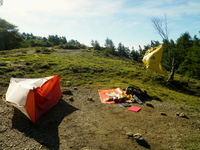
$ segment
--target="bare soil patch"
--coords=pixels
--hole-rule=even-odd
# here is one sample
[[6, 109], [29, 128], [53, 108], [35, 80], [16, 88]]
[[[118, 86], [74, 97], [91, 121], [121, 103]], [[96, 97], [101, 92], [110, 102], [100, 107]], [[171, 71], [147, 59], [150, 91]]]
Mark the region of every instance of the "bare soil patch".
[[[7, 105], [1, 101], [0, 104], [0, 148], [5, 150], [12, 149], [36, 150], [40, 149], [59, 150], [137, 150], [153, 149], [151, 150], [167, 149], [184, 149], [181, 142], [181, 139], [191, 134], [200, 132], [200, 122], [196, 112], [191, 110], [184, 106], [178, 106], [171, 103], [155, 100], [148, 101], [155, 107], [150, 107], [146, 105], [146, 101], [142, 106], [136, 103], [130, 104], [143, 108], [138, 112], [132, 112], [127, 110], [127, 107], [119, 107], [118, 104], [105, 104], [101, 103], [97, 89], [102, 89], [101, 87], [91, 88], [81, 87], [77, 87], [77, 90], [72, 87], [70, 87], [72, 94], [63, 94], [63, 96], [59, 103], [49, 111], [40, 117], [38, 125], [34, 126], [30, 120], [16, 108]], [[127, 135], [127, 133], [140, 133], [147, 143], [145, 145], [138, 143], [134, 138]], [[185, 117], [181, 117], [176, 114], [179, 113], [185, 113]]]

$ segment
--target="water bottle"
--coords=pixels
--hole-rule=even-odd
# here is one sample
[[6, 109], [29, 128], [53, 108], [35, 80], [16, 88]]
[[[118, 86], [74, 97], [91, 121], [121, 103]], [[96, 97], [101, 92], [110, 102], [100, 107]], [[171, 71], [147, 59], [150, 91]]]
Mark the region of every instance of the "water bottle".
[[133, 95], [134, 99], [140, 104], [142, 104], [142, 102], [134, 93]]

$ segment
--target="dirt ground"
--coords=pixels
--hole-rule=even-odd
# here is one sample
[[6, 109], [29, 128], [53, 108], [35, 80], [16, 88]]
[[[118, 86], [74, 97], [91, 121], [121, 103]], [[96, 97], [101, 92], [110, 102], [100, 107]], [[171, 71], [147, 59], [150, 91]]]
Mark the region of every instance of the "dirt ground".
[[[155, 107], [150, 107], [146, 105], [147, 101], [141, 105], [133, 102], [131, 105], [143, 108], [138, 112], [127, 111], [128, 107], [121, 107], [117, 104], [105, 104], [101, 103], [97, 89], [101, 89], [101, 87], [92, 88], [78, 87], [75, 90], [74, 87], [70, 87], [72, 94], [63, 94], [63, 96], [59, 103], [49, 111], [39, 118], [38, 126], [34, 126], [32, 122], [23, 114], [17, 109], [11, 106], [6, 105], [2, 100], [0, 103], [0, 149], [5, 150], [13, 149], [16, 150], [36, 150], [40, 149], [59, 150], [144, 150], [148, 149], [157, 150], [177, 150], [184, 149], [181, 144], [180, 139], [183, 138], [189, 134], [200, 132], [200, 122], [196, 116], [195, 112], [190, 110], [183, 106], [177, 106], [168, 102], [148, 99], [148, 103], [152, 104]], [[136, 133], [140, 133], [144, 140], [138, 141], [131, 135]], [[178, 112], [186, 115], [182, 117], [177, 115]]]

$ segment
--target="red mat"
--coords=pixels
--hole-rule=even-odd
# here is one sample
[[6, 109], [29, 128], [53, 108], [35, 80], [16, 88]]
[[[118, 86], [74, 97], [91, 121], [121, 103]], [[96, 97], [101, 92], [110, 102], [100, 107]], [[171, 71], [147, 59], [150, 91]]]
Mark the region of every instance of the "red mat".
[[131, 106], [131, 107], [127, 109], [130, 111], [132, 111], [137, 112], [141, 110], [141, 107]]

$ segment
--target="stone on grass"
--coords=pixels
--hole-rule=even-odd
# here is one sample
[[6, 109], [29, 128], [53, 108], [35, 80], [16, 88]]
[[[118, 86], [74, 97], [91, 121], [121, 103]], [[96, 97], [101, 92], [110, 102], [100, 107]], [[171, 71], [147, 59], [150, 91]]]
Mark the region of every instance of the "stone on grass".
[[125, 134], [129, 137], [133, 137], [133, 133], [132, 132], [128, 132]]
[[183, 117], [183, 118], [187, 118], [187, 116], [182, 112], [180, 113], [176, 113], [176, 116]]
[[168, 115], [164, 112], [159, 113], [164, 116], [166, 116]]
[[147, 102], [146, 105], [153, 108], [155, 107], [150, 103]]
[[68, 95], [72, 95], [72, 93], [70, 89], [65, 89], [61, 91], [63, 92], [61, 93]]
[[71, 95], [69, 98], [70, 101], [74, 101], [73, 97]]
[[146, 140], [141, 136], [143, 135], [139, 133], [135, 133], [137, 134], [134, 134], [134, 138], [138, 144], [147, 148], [150, 148], [150, 146]]
[[93, 101], [94, 100], [90, 97], [86, 99], [89, 101]]

